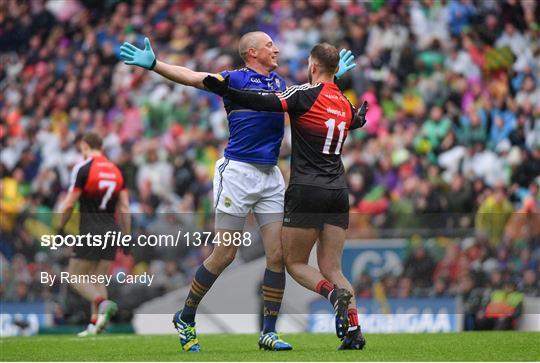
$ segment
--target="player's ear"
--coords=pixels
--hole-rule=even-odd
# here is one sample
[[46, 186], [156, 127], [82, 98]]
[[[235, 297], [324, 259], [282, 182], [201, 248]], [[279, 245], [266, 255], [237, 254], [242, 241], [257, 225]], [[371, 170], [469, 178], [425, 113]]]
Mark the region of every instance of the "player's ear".
[[248, 50], [248, 54], [252, 56], [250, 57], [256, 58], [257, 56], [257, 49], [253, 48], [249, 48]]

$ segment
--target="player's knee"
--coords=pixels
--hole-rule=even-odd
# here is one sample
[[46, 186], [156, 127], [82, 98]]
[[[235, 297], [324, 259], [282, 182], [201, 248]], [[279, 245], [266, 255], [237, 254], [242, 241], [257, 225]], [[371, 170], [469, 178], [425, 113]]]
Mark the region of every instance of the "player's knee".
[[282, 269], [284, 264], [283, 255], [281, 248], [277, 248], [275, 249], [266, 253], [266, 257], [267, 267], [268, 267], [276, 269], [277, 268]]
[[223, 263], [226, 268], [228, 266], [234, 261], [235, 257], [235, 253], [230, 253], [226, 255], [225, 255], [223, 259]]
[[285, 255], [283, 257], [283, 262], [285, 266], [286, 267], [290, 266], [293, 262], [291, 258], [289, 257], [291, 256]]
[[333, 281], [341, 276], [341, 270], [339, 265], [332, 264], [326, 263], [319, 263], [319, 269], [322, 275], [327, 279], [331, 281]]
[[218, 259], [218, 263], [222, 269], [226, 268], [228, 266], [234, 261], [236, 253], [236, 250], [227, 250], [223, 253], [219, 255]]
[[293, 261], [293, 260], [289, 258], [285, 258], [284, 260], [284, 264], [287, 271], [290, 275], [294, 277], [300, 265], [301, 264], [297, 261]]
[[293, 264], [289, 264], [285, 263], [285, 268], [288, 274], [292, 276], [293, 278], [296, 274], [295, 273], [296, 270], [294, 265]]

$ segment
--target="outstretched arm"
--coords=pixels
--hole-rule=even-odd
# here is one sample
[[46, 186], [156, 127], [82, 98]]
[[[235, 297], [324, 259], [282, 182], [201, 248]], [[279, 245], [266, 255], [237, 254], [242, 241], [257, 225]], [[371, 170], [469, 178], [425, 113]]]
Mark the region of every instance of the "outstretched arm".
[[152, 70], [166, 78], [177, 83], [202, 89], [204, 89], [202, 80], [211, 73], [201, 72], [196, 72], [185, 67], [172, 65], [157, 60], [148, 38], [144, 39], [145, 49], [139, 49], [132, 44], [125, 41], [120, 48], [121, 51], [120, 56], [124, 63], [130, 65], [135, 65], [150, 70]]
[[185, 67], [172, 65], [160, 61], [156, 61], [156, 64], [153, 70], [157, 73], [166, 78], [177, 83], [198, 88], [201, 89], [205, 89], [203, 84], [203, 80], [206, 76], [213, 75], [205, 72], [197, 72], [192, 70]]
[[[308, 111], [315, 100], [318, 93], [316, 89], [319, 85], [308, 86], [304, 85], [288, 87], [283, 93], [243, 91], [229, 87], [229, 75], [224, 78], [220, 75], [215, 76], [210, 75], [204, 78], [203, 83], [206, 89], [221, 96], [229, 99], [233, 102], [241, 106], [258, 111], [281, 112], [288, 112], [294, 114], [302, 114]], [[351, 104], [351, 107], [354, 114], [350, 129], [363, 127], [366, 122], [366, 115], [368, 108], [368, 104], [365, 100], [360, 108], [356, 110]], [[314, 95], [313, 91], [317, 92]]]
[[267, 92], [258, 92], [242, 91], [231, 88], [225, 96], [234, 102], [244, 107], [248, 107], [250, 109], [258, 111], [281, 112], [285, 111], [280, 100], [275, 93]]

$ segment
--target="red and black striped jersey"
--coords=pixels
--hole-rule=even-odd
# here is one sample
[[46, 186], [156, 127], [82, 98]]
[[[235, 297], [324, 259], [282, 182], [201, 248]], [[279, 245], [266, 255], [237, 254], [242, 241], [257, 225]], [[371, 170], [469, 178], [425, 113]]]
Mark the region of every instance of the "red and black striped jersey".
[[292, 151], [290, 184], [298, 184], [319, 186], [331, 189], [347, 188], [341, 156], [342, 147], [349, 130], [359, 127], [358, 120], [354, 118], [355, 109], [334, 83], [320, 83], [313, 85], [308, 84], [289, 87], [284, 92], [276, 94], [281, 103], [283, 111], [288, 112], [291, 118], [292, 138]]
[[[300, 184], [318, 186], [330, 189], [340, 189], [347, 188], [341, 156], [341, 151], [349, 130], [361, 127], [366, 123], [365, 114], [368, 106], [365, 102], [357, 112], [340, 90], [336, 84], [324, 82], [312, 85], [308, 84], [290, 87], [281, 93], [255, 92], [234, 89], [228, 86], [228, 79], [220, 81], [209, 75], [205, 80], [205, 86], [209, 89], [218, 91], [236, 103], [254, 110], [277, 112], [288, 112], [291, 117], [292, 133], [292, 152], [290, 184]], [[222, 91], [224, 85], [228, 88], [226, 92]]]
[[73, 170], [71, 177], [70, 190], [77, 190], [81, 192], [79, 200], [81, 219], [81, 232], [86, 231], [90, 232], [97, 226], [109, 228], [112, 223], [114, 226], [114, 215], [118, 198], [120, 193], [124, 188], [124, 179], [119, 168], [104, 156], [100, 155], [95, 157], [90, 158], [76, 165]]

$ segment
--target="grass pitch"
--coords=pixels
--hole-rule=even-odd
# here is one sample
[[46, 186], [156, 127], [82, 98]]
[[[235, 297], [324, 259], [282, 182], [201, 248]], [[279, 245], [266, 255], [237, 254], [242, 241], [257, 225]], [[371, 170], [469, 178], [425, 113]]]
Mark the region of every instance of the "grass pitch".
[[0, 361], [486, 361], [540, 361], [540, 333], [514, 332], [468, 332], [447, 334], [366, 334], [367, 346], [363, 351], [336, 351], [339, 341], [333, 334], [284, 334], [283, 338], [292, 344], [294, 349], [288, 352], [259, 351], [257, 345], [258, 335], [202, 335], [199, 337], [202, 353], [188, 353], [179, 351], [178, 337], [172, 335], [156, 336], [120, 335], [111, 334], [88, 338], [80, 338], [73, 336], [48, 336], [0, 338]]

